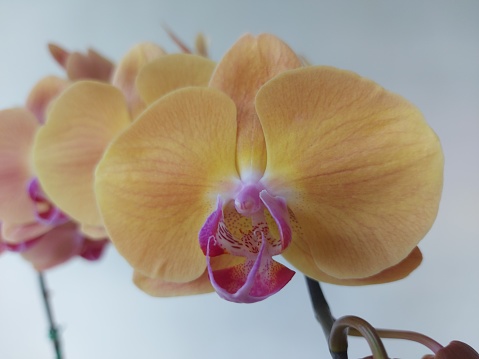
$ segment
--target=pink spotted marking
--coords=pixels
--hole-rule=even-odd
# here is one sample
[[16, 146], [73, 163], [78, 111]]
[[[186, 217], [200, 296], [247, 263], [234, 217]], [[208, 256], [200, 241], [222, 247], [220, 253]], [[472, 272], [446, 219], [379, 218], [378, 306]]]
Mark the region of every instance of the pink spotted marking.
[[[217, 293], [224, 299], [235, 302], [251, 303], [262, 300], [277, 292], [287, 284], [295, 273], [271, 258], [275, 255], [280, 254], [291, 243], [291, 229], [289, 225], [289, 213], [284, 199], [280, 197], [273, 197], [258, 183], [243, 186], [235, 197], [225, 203], [222, 198], [218, 196], [216, 209], [208, 217], [199, 234], [199, 243], [206, 257], [210, 280]], [[227, 268], [215, 270], [212, 266], [210, 257], [228, 254], [246, 258], [243, 263]], [[250, 228], [239, 228], [240, 237], [236, 237], [230, 230], [225, 219], [225, 209], [228, 214], [233, 216], [233, 223], [238, 226], [237, 214], [249, 219], [251, 224]], [[273, 236], [266, 220], [265, 211], [268, 211], [274, 220], [279, 230], [279, 239]], [[234, 202], [234, 206], [229, 205]]]

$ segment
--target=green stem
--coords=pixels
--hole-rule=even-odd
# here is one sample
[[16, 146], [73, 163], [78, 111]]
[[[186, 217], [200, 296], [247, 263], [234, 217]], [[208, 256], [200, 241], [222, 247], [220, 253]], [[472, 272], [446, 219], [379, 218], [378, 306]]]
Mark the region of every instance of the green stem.
[[48, 290], [47, 290], [44, 276], [42, 272], [38, 272], [38, 276], [43, 300], [45, 307], [46, 312], [49, 325], [49, 337], [53, 344], [56, 355], [56, 359], [62, 359], [61, 345], [58, 330], [55, 324], [51, 307]]

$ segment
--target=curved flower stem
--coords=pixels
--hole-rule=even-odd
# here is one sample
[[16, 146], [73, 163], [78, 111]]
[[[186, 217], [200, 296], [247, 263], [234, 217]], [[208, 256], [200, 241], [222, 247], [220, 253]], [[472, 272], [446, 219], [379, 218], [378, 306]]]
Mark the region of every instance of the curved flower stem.
[[[439, 343], [433, 339], [423, 334], [411, 331], [396, 330], [384, 329], [376, 329], [377, 334], [382, 338], [393, 339], [400, 339], [413, 341], [421, 344], [425, 346], [433, 352], [436, 353], [444, 347]], [[349, 335], [356, 336], [362, 336], [359, 332], [353, 329], [349, 333]]]
[[336, 320], [331, 331], [329, 342], [330, 349], [332, 353], [343, 353], [347, 351], [348, 342], [347, 341], [348, 330], [351, 328], [356, 329], [367, 341], [373, 354], [373, 359], [388, 359], [388, 356], [384, 346], [376, 330], [367, 322], [359, 317], [351, 316], [345, 316]]
[[327, 340], [329, 339], [331, 332], [335, 319], [332, 315], [330, 308], [323, 293], [319, 282], [308, 277], [305, 277], [307, 284], [316, 319], [320, 324]]
[[62, 359], [61, 345], [57, 327], [54, 321], [50, 303], [48, 290], [47, 290], [44, 276], [42, 272], [38, 272], [38, 276], [41, 288], [42, 296], [46, 311], [49, 324], [49, 338], [53, 341], [54, 348], [56, 355], [56, 359]]

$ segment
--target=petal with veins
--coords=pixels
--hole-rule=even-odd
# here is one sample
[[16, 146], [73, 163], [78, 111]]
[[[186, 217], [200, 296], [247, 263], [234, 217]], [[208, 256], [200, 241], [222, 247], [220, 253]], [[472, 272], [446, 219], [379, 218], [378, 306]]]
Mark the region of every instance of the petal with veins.
[[171, 297], [202, 294], [213, 292], [214, 290], [210, 283], [207, 270], [201, 276], [191, 281], [182, 283], [165, 281], [161, 279], [154, 278], [150, 278], [137, 271], [134, 272], [133, 279], [134, 284], [140, 289], [151, 296], [160, 297]]
[[[442, 187], [443, 156], [437, 137], [424, 120], [418, 109], [402, 98], [351, 72], [320, 66], [288, 71], [270, 81], [259, 91], [256, 101], [257, 111], [264, 130], [268, 152], [267, 167], [263, 181], [271, 192], [285, 198], [303, 232], [293, 239], [295, 249], [285, 253], [285, 257], [294, 265], [307, 273], [315, 273], [317, 269], [339, 279], [370, 277], [401, 262], [425, 235], [435, 219]], [[305, 261], [306, 256], [314, 261]]]
[[121, 132], [130, 125], [130, 119], [124, 98], [120, 91], [111, 85], [90, 81], [81, 81], [74, 84], [59, 97], [52, 106], [47, 122], [38, 132], [34, 147], [34, 164], [42, 188], [50, 200], [70, 217], [86, 225], [97, 226], [102, 224], [93, 190], [93, 179], [96, 166], [110, 142]]
[[397, 264], [391, 267], [387, 268], [375, 275], [368, 277], [360, 278], [340, 279], [329, 275], [319, 270], [315, 264], [313, 259], [310, 254], [306, 254], [303, 252], [295, 252], [297, 248], [294, 243], [282, 254], [286, 259], [303, 256], [303, 260], [300, 264], [297, 260], [295, 263], [298, 263], [297, 268], [307, 276], [315, 279], [321, 282], [347, 286], [358, 286], [378, 284], [387, 283], [400, 280], [405, 278], [421, 264], [422, 260], [422, 254], [417, 246], [407, 257]]
[[[182, 283], [165, 281], [157, 278], [150, 278], [137, 271], [134, 272], [133, 279], [135, 285], [143, 291], [152, 296], [159, 297], [165, 297], [180, 296], [193, 295], [213, 292], [214, 288], [211, 285], [207, 269], [201, 276], [194, 280]], [[242, 260], [238, 257], [223, 255], [222, 256], [211, 258], [211, 263], [214, 270], [221, 269], [239, 264]]]
[[[112, 84], [121, 89], [126, 98], [130, 110], [131, 116], [134, 119], [145, 109], [146, 105], [142, 99], [141, 99], [136, 87], [136, 80], [142, 68], [153, 60], [163, 57], [167, 53], [160, 47], [153, 43], [146, 42], [135, 45], [122, 59], [116, 68], [112, 80]], [[156, 79], [156, 81], [161, 81], [161, 79]]]
[[181, 54], [170, 54], [153, 61], [144, 67], [139, 74], [137, 81], [138, 90], [145, 103], [150, 104], [169, 92], [183, 87], [192, 86], [207, 86], [215, 66], [215, 62], [197, 55]]
[[258, 90], [263, 84], [281, 72], [301, 66], [301, 62], [294, 52], [283, 42], [274, 36], [266, 33], [258, 36], [246, 35], [236, 42], [232, 48], [228, 51], [218, 64], [210, 82], [210, 86], [221, 90], [230, 96], [236, 104], [238, 111], [237, 120], [238, 124], [237, 141], [237, 167], [242, 178], [255, 173], [261, 176], [266, 164], [266, 151], [262, 129], [254, 105], [255, 98]]
[[189, 282], [201, 276], [205, 269], [205, 259], [197, 243], [197, 237], [204, 220], [213, 209], [217, 192], [228, 191], [237, 179], [237, 173], [234, 164], [236, 129], [235, 123], [236, 111], [234, 104], [229, 98], [217, 90], [206, 88], [187, 88], [175, 91], [163, 97], [152, 105], [109, 147], [97, 169], [95, 188], [100, 209], [108, 232], [117, 249], [131, 264], [134, 268], [149, 277], [171, 282]]

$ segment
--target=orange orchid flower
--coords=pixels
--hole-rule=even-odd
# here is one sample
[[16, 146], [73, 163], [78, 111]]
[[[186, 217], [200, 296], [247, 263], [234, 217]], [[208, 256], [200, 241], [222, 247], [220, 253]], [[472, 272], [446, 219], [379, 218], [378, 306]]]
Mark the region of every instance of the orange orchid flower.
[[422, 256], [416, 246], [430, 228], [436, 216], [442, 187], [443, 157], [439, 141], [417, 108], [403, 98], [352, 72], [325, 66], [302, 66], [299, 58], [288, 46], [274, 36], [265, 34], [257, 37], [246, 35], [233, 46], [218, 64], [207, 87], [190, 87], [169, 93], [150, 105], [107, 149], [96, 170], [95, 189], [102, 220], [115, 246], [135, 269], [135, 283], [152, 295], [191, 294], [216, 290], [221, 297], [235, 302], [255, 302], [277, 293], [295, 273], [272, 258], [280, 253], [297, 269], [315, 280], [348, 285], [379, 283], [403, 278], [419, 265]]
[[[180, 87], [192, 85], [207, 85], [215, 65], [212, 61], [196, 55], [178, 54], [168, 55], [156, 45], [145, 43], [135, 46], [120, 62], [113, 75], [111, 84], [95, 81], [78, 81], [61, 94], [52, 106], [46, 124], [39, 130], [35, 140], [33, 162], [41, 185], [47, 196], [66, 214], [82, 225], [82, 230], [93, 237], [105, 235], [101, 217], [97, 207], [93, 186], [95, 169], [106, 148], [115, 137], [131, 125], [136, 116], [140, 113], [152, 102], [166, 93]], [[173, 78], [172, 73], [181, 75]]]

